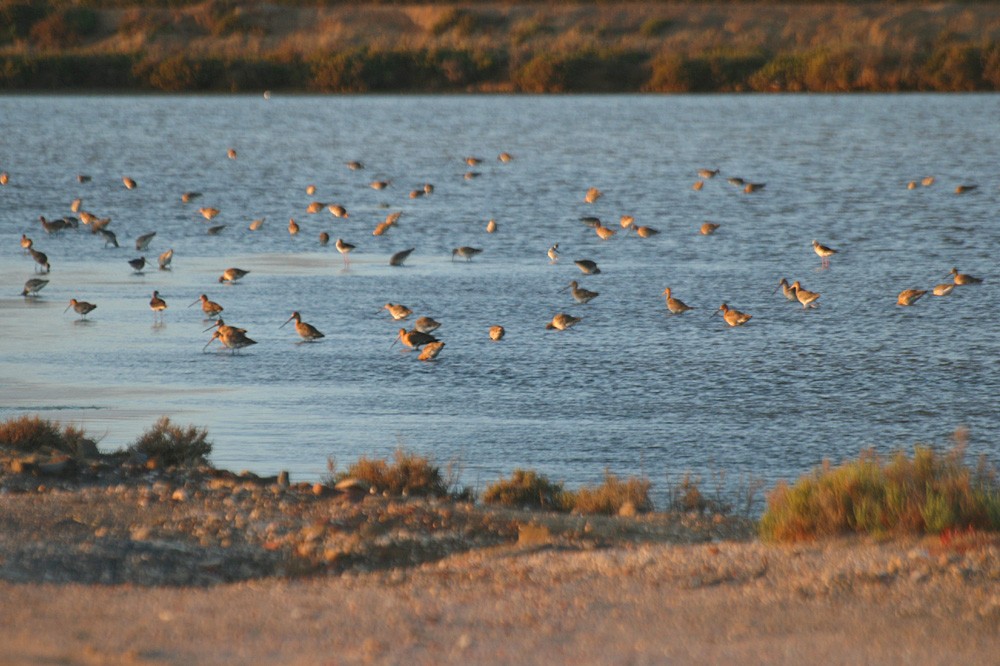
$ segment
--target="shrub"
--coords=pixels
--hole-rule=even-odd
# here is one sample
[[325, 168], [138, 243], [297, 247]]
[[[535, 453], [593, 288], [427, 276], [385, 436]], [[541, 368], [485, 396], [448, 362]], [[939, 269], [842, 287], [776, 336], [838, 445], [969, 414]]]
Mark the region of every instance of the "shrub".
[[94, 34], [98, 27], [98, 14], [92, 9], [81, 7], [68, 7], [48, 16], [31, 27], [30, 36], [33, 42], [38, 46], [44, 48], [62, 49], [79, 45], [88, 37]]
[[651, 38], [658, 37], [664, 34], [673, 27], [675, 23], [673, 20], [661, 17], [657, 17], [648, 19], [641, 24], [639, 31], [642, 36]]
[[949, 91], [975, 91], [986, 87], [983, 77], [984, 54], [980, 48], [965, 44], [944, 46], [935, 51], [921, 69], [922, 87], [934, 90]]
[[572, 496], [564, 490], [562, 483], [553, 483], [546, 477], [531, 470], [515, 469], [510, 480], [502, 479], [487, 487], [483, 495], [483, 503], [522, 508], [539, 509], [555, 511], [566, 511]]
[[650, 484], [648, 480], [631, 477], [623, 481], [613, 474], [606, 471], [604, 481], [601, 485], [594, 487], [585, 486], [574, 492], [572, 500], [572, 509], [573, 513], [616, 515], [627, 505], [631, 505], [638, 512], [647, 512], [652, 510], [653, 506], [649, 496]]
[[57, 424], [36, 416], [23, 416], [0, 423], [0, 443], [18, 451], [31, 452], [47, 449], [53, 449], [63, 451], [68, 451], [66, 441]]
[[807, 57], [800, 54], [785, 53], [777, 55], [749, 78], [748, 83], [753, 90], [763, 92], [797, 92], [802, 91], [804, 78], [806, 73]]
[[48, 15], [49, 8], [46, 2], [5, 2], [0, 5], [0, 42], [22, 39], [28, 37], [34, 25], [41, 21]]
[[1000, 529], [1000, 490], [995, 471], [982, 460], [975, 470], [963, 463], [964, 448], [958, 446], [947, 454], [937, 454], [929, 447], [917, 446], [911, 459], [900, 451], [886, 461], [871, 451], [864, 451], [858, 459], [834, 468], [827, 463], [792, 486], [780, 484], [768, 495], [767, 508], [760, 522], [761, 536], [775, 540], [796, 540], [847, 533], [939, 533], [945, 530], [970, 528], [981, 529]]
[[83, 456], [86, 451], [97, 451], [95, 442], [87, 437], [83, 430], [73, 425], [64, 426], [61, 430], [59, 424], [36, 416], [24, 416], [0, 422], [0, 445], [16, 450], [28, 453], [44, 451], [53, 451]]
[[128, 451], [140, 453], [158, 461], [162, 466], [191, 466], [207, 464], [207, 456], [211, 453], [212, 445], [207, 439], [207, 430], [190, 426], [183, 428], [172, 424], [168, 417], [164, 416], [157, 421], [152, 428], [139, 436], [135, 442], [128, 447]]
[[376, 492], [391, 495], [444, 497], [448, 495], [448, 485], [442, 477], [440, 469], [427, 458], [401, 449], [395, 450], [393, 463], [383, 459], [372, 459], [362, 456], [344, 472], [337, 473], [333, 461], [329, 464], [331, 471], [330, 483], [334, 483], [347, 478], [356, 478], [370, 485]]

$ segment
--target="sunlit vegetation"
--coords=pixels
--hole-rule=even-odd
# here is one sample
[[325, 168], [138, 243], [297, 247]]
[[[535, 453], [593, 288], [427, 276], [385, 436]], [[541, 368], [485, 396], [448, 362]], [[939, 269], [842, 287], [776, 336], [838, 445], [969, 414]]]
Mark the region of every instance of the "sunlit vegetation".
[[176, 466], [193, 466], [207, 463], [207, 456], [212, 452], [212, 444], [207, 439], [207, 431], [193, 426], [181, 427], [172, 423], [169, 418], [164, 416], [159, 419], [151, 428], [142, 434], [128, 447], [128, 451], [141, 454], [165, 467]]
[[441, 473], [440, 467], [436, 465], [428, 458], [401, 448], [395, 451], [392, 461], [382, 458], [374, 458], [362, 457], [342, 471], [337, 472], [336, 465], [332, 460], [328, 464], [330, 473], [328, 483], [335, 484], [346, 479], [356, 479], [371, 487], [375, 493], [393, 496], [435, 497], [445, 497], [449, 495], [449, 484]]
[[901, 451], [885, 459], [868, 450], [858, 458], [835, 467], [828, 463], [791, 485], [780, 484], [768, 494], [767, 508], [760, 522], [760, 533], [765, 539], [791, 541], [846, 534], [862, 533], [875, 535], [940, 533], [946, 530], [1000, 530], [1000, 486], [995, 469], [982, 460], [974, 467], [965, 464], [962, 446], [943, 454], [918, 445], [910, 457]]
[[526, 509], [533, 509], [553, 511], [567, 511], [572, 508], [573, 500], [572, 494], [567, 492], [562, 483], [552, 482], [547, 477], [532, 470], [515, 469], [509, 479], [502, 478], [487, 487], [483, 493], [482, 500], [487, 504]]
[[287, 0], [253, 3], [231, 0], [47, 0], [0, 0], [0, 90], [92, 89], [170, 91], [258, 91], [262, 88], [324, 92], [469, 91], [574, 92], [980, 91], [1000, 89], [1000, 6], [994, 3], [935, 5], [915, 3], [765, 4], [742, 2], [666, 3], [549, 3], [359, 2]]
[[37, 416], [22, 416], [0, 422], [0, 446], [24, 453], [32, 453], [36, 452], [76, 454], [86, 439], [84, 431], [73, 425], [62, 426], [58, 423], [43, 419]]

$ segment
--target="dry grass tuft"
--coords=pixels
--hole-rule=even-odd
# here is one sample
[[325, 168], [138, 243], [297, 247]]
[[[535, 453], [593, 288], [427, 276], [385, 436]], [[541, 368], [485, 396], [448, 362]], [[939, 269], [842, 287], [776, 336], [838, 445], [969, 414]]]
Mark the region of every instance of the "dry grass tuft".
[[519, 508], [555, 511], [567, 511], [572, 508], [573, 494], [566, 491], [561, 483], [553, 483], [546, 477], [532, 470], [515, 469], [509, 480], [503, 478], [486, 488], [482, 498], [484, 503]]
[[395, 451], [393, 463], [383, 459], [361, 457], [344, 472], [336, 472], [335, 463], [330, 461], [330, 482], [334, 484], [346, 478], [356, 478], [368, 484], [378, 493], [399, 496], [421, 496], [444, 497], [449, 495], [448, 484], [442, 476], [440, 469], [427, 458], [400, 448]]
[[69, 451], [65, 435], [60, 431], [58, 423], [54, 423], [36, 416], [23, 416], [0, 423], [0, 443], [18, 451], [29, 452], [47, 450]]
[[37, 416], [23, 416], [0, 422], [0, 445], [23, 453], [34, 453], [38, 452], [49, 453], [57, 452], [78, 455], [86, 451], [96, 451], [96, 443], [81, 429], [72, 425], [60, 427], [59, 423], [43, 419]]
[[172, 424], [168, 417], [163, 416], [151, 428], [137, 438], [135, 442], [128, 447], [128, 452], [137, 452], [157, 461], [161, 466], [193, 466], [207, 464], [207, 456], [212, 452], [212, 444], [207, 439], [207, 430], [189, 426], [185, 428]]
[[614, 515], [627, 512], [642, 513], [653, 511], [653, 506], [649, 494], [651, 485], [648, 480], [632, 477], [623, 480], [606, 470], [604, 482], [598, 486], [585, 486], [573, 493], [572, 502], [573, 513]]
[[767, 508], [760, 522], [760, 535], [768, 540], [793, 541], [849, 533], [887, 534], [894, 533], [941, 533], [947, 530], [975, 529], [1000, 530], [1000, 487], [995, 470], [981, 459], [975, 469], [964, 464], [964, 448], [959, 444], [949, 452], [940, 454], [925, 446], [916, 446], [912, 458], [900, 451], [886, 460], [870, 450], [862, 452], [858, 460], [832, 467], [827, 463], [810, 475], [799, 479], [793, 486], [781, 483], [768, 495]]

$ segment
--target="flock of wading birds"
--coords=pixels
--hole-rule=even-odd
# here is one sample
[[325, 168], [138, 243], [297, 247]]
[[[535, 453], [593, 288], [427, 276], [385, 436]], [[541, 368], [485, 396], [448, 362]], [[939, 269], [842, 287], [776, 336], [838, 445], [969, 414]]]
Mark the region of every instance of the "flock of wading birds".
[[[53, 220], [40, 217], [39, 222], [45, 234], [54, 234], [83, 224], [104, 238], [106, 245], [119, 246], [116, 234], [107, 228], [111, 221], [82, 210], [82, 199], [75, 199], [69, 208], [77, 215]], [[223, 307], [203, 294], [187, 307], [200, 303], [206, 317], [215, 321], [205, 332], [215, 329], [205, 348], [217, 339], [232, 352], [257, 343], [243, 329], [225, 324], [221, 316]], [[446, 344], [430, 334], [442, 325], [429, 316], [416, 318], [412, 329], [400, 328], [394, 341], [420, 351], [419, 361], [435, 360]], [[821, 293], [808, 290], [798, 280], [791, 282], [782, 277], [777, 287], [789, 301], [797, 301], [806, 309], [817, 307]], [[930, 291], [936, 296], [947, 296], [958, 286], [981, 284], [983, 280], [953, 268], [949, 274], [951, 281], [934, 286]], [[51, 267], [47, 255], [35, 248], [33, 240], [23, 233], [20, 246], [34, 259], [36, 272], [49, 273]], [[297, 310], [281, 326], [294, 321], [295, 330], [304, 341], [311, 342], [323, 338], [324, 334], [302, 319]], [[752, 320], [752, 315], [731, 308], [725, 302], [715, 311], [731, 327], [741, 326]], [[619, 223], [627, 234], [633, 231], [641, 238], [648, 238], [659, 233], [655, 228], [637, 225], [631, 215], [622, 215]], [[580, 322], [581, 318], [560, 312], [545, 325], [548, 330], [565, 330]], [[348, 218], [348, 211], [341, 205], [313, 201], [305, 211], [311, 214], [327, 209], [334, 217]], [[579, 218], [603, 240], [612, 238], [618, 231], [604, 225], [598, 217]], [[600, 294], [583, 288], [574, 280], [567, 287], [576, 303], [586, 304]], [[669, 287], [663, 291], [668, 311], [674, 316], [694, 309], [673, 296]], [[898, 293], [898, 306], [913, 306], [929, 290], [910, 288]], [[812, 249], [821, 260], [821, 268], [826, 268], [838, 250], [812, 240]], [[411, 317], [414, 311], [402, 304], [386, 303], [384, 307], [395, 321], [402, 321]], [[155, 290], [149, 302], [155, 321], [161, 321], [168, 304]], [[753, 183], [731, 176], [727, 181], [749, 195], [762, 190], [766, 183]], [[42, 278], [31, 278], [25, 284], [21, 296], [36, 296], [50, 281]], [[218, 279], [218, 283], [233, 283], [245, 277], [250, 271], [230, 266]], [[71, 308], [84, 319], [98, 305], [73, 298], [65, 311]], [[452, 261], [456, 256], [469, 261], [482, 252], [481, 248], [463, 246], [452, 249]], [[402, 213], [394, 212], [374, 228], [373, 235], [380, 236], [397, 223]], [[573, 262], [585, 274], [598, 274], [602, 271], [592, 259], [580, 259]], [[337, 237], [335, 246], [348, 267], [350, 254], [356, 246]], [[701, 190], [705, 181], [718, 175], [720, 170], [699, 169], [693, 189]], [[136, 251], [146, 250], [157, 232], [151, 232], [135, 238]], [[158, 256], [159, 270], [170, 270], [174, 250], [169, 249]], [[414, 249], [410, 248], [391, 255], [390, 266], [401, 266]], [[422, 188], [411, 191], [409, 196], [414, 199], [434, 193], [433, 185], [425, 184]], [[498, 342], [506, 335], [503, 326], [495, 325], [489, 329], [489, 338]], [[142, 272], [147, 262], [144, 256], [127, 261], [136, 273]], [[197, 210], [208, 222], [221, 212], [215, 208], [203, 207]], [[603, 193], [592, 187], [585, 194], [584, 203], [595, 203]], [[712, 235], [721, 225], [706, 221], [699, 230], [702, 235]], [[560, 261], [559, 247], [557, 242], [546, 251], [551, 263]], [[190, 203], [202, 195], [198, 192], [184, 192], [181, 197], [182, 203]], [[381, 190], [389, 186], [389, 181], [377, 180], [369, 184], [372, 189]], [[301, 229], [294, 219], [289, 219], [288, 232], [296, 236]], [[139, 187], [133, 178], [123, 177], [123, 186], [130, 190]], [[961, 194], [974, 190], [976, 185], [958, 185], [954, 193]], [[345, 164], [351, 170], [365, 169], [363, 162], [352, 161]], [[498, 228], [495, 219], [489, 219], [486, 231], [494, 234]], [[328, 232], [321, 232], [318, 242], [325, 246], [331, 241]], [[251, 221], [249, 229], [254, 232], [262, 227], [263, 219]], [[467, 157], [464, 161], [470, 166], [481, 164], [481, 158]], [[226, 224], [207, 228], [210, 235], [219, 234]], [[514, 158], [504, 151], [497, 158], [506, 164]], [[926, 177], [919, 182], [926, 188], [934, 184], [934, 177]], [[1, 172], [0, 186], [8, 185], [9, 173]], [[81, 174], [76, 177], [80, 183], [90, 182], [91, 177]], [[479, 172], [469, 171], [463, 177], [470, 179], [477, 177]], [[310, 184], [305, 191], [310, 197], [317, 189]], [[237, 159], [236, 150], [229, 149], [228, 158]], [[909, 181], [907, 189], [915, 189], [918, 181]]]

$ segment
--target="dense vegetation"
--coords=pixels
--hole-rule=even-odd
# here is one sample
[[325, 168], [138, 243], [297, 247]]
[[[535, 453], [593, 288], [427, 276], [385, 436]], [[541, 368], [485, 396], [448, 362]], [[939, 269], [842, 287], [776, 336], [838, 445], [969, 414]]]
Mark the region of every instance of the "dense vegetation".
[[494, 3], [316, 2], [273, 0], [267, 2], [164, 0], [140, 3], [134, 0], [0, 0], [0, 90], [64, 90], [257, 91], [268, 89], [320, 92], [459, 91], [566, 92], [853, 91], [1000, 91], [1000, 5], [994, 3], [945, 5], [919, 4], [774, 5], [751, 3]]
[[1000, 530], [1000, 487], [995, 470], [982, 459], [974, 469], [965, 464], [963, 447], [959, 446], [943, 455], [927, 447], [917, 446], [911, 458], [901, 452], [885, 459], [868, 450], [858, 458], [836, 467], [826, 464], [812, 474], [802, 477], [794, 485], [780, 484], [768, 495], [768, 505], [760, 524], [761, 535], [768, 539], [789, 541], [855, 533], [881, 535], [918, 533], [940, 533], [957, 530]]

